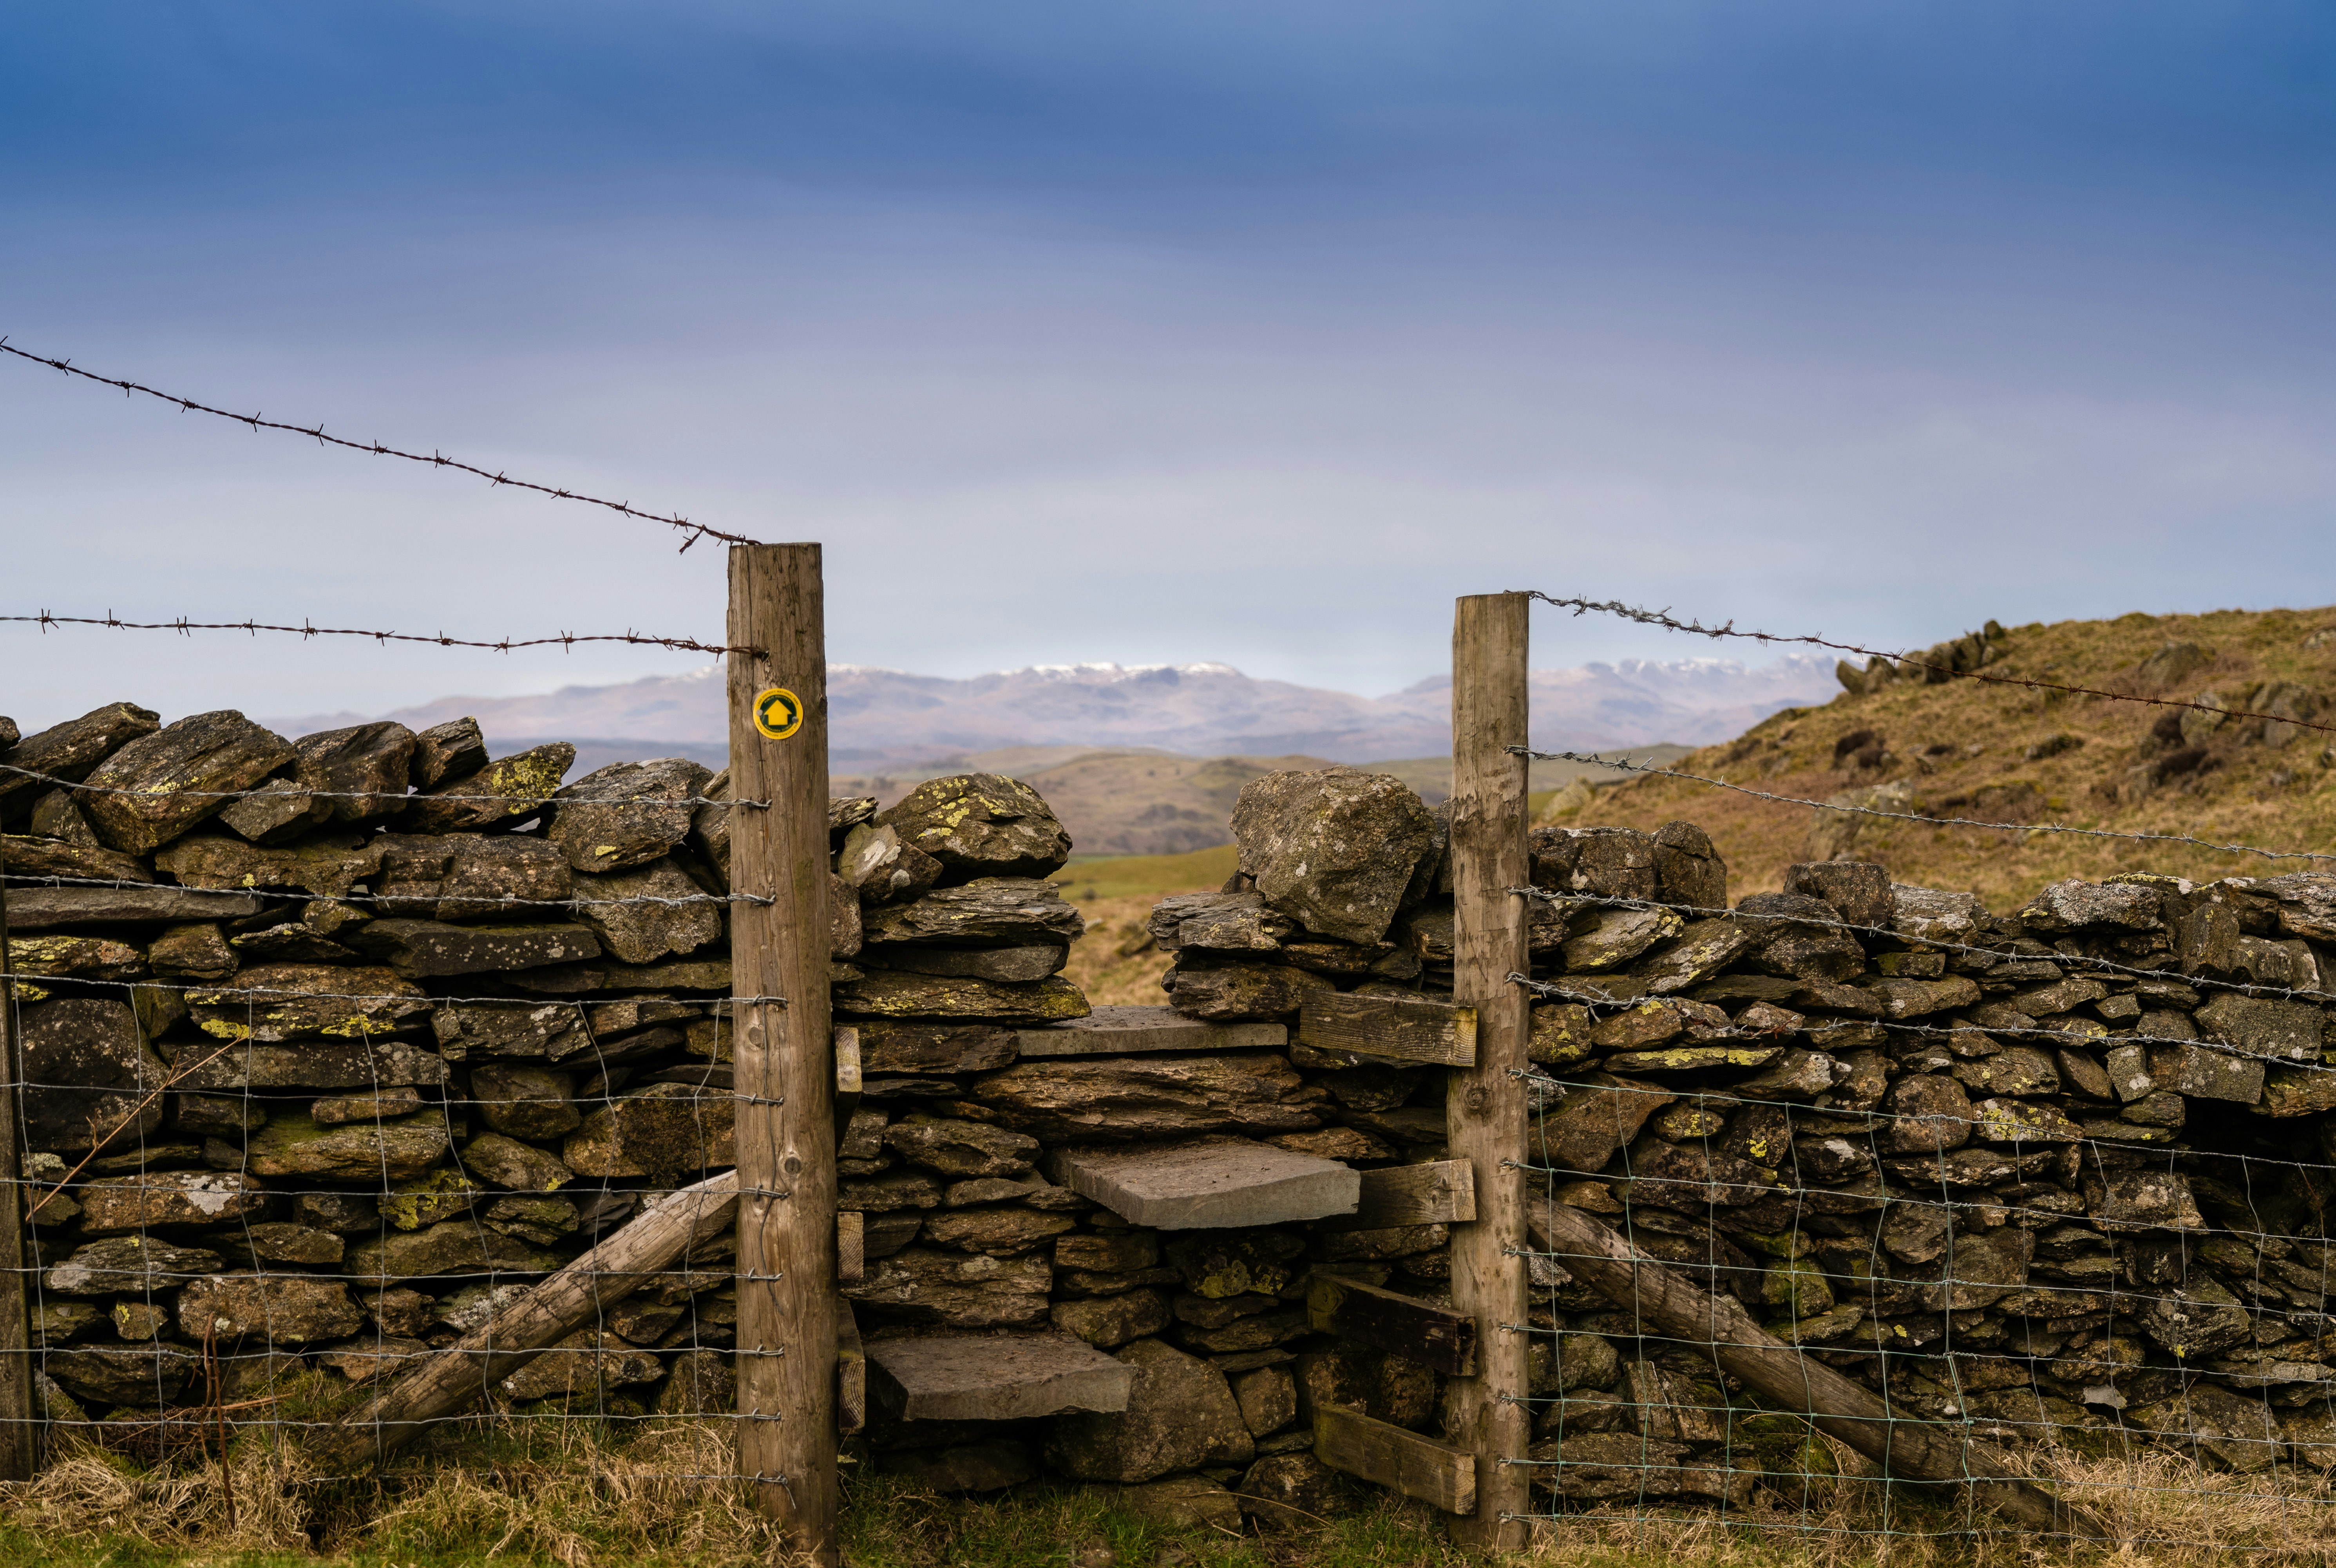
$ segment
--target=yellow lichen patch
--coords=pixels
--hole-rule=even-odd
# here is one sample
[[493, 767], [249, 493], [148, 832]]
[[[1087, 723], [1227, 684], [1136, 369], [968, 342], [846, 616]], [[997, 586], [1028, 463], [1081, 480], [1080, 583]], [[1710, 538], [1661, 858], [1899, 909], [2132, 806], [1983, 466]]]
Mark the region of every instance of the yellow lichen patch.
[[439, 1168], [395, 1184], [394, 1189], [376, 1201], [384, 1219], [399, 1231], [412, 1232], [467, 1212], [482, 1194], [465, 1177], [451, 1168]]
[[1626, 1064], [1634, 1071], [1684, 1071], [1719, 1067], [1758, 1067], [1776, 1057], [1779, 1047], [1737, 1047], [1705, 1046], [1652, 1049], [1630, 1052], [1615, 1058], [1609, 1066]]

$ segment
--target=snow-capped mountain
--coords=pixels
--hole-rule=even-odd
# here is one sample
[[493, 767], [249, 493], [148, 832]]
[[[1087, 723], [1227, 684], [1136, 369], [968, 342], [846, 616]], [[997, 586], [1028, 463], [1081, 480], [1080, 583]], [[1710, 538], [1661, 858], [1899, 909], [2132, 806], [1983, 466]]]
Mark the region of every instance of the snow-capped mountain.
[[[1042, 666], [954, 679], [848, 664], [830, 667], [831, 750], [840, 766], [1032, 745], [1146, 746], [1192, 755], [1308, 755], [1356, 762], [1436, 755], [1449, 749], [1449, 677], [1436, 676], [1380, 698], [1252, 677], [1221, 663], [1130, 667], [1109, 664]], [[1832, 695], [1831, 663], [1812, 656], [1789, 656], [1757, 667], [1725, 659], [1634, 660], [1533, 673], [1533, 744], [1553, 750], [1670, 743], [1704, 744], [1737, 734], [1770, 711]], [[450, 697], [382, 715], [328, 715], [269, 721], [291, 735], [372, 717], [393, 717], [417, 727], [468, 714], [476, 716], [498, 749], [543, 738], [662, 744], [693, 753], [725, 744], [725, 687], [718, 666], [685, 674], [518, 697]]]

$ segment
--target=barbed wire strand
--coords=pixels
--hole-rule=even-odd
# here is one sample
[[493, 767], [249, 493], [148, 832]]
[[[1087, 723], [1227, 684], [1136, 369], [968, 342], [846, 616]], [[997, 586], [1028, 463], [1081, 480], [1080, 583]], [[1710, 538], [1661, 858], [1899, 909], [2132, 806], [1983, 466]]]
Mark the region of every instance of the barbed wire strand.
[[214, 892], [241, 894], [291, 902], [326, 902], [355, 905], [435, 905], [445, 903], [501, 911], [626, 907], [677, 908], [706, 903], [768, 906], [777, 901], [771, 896], [743, 893], [673, 895], [636, 894], [618, 898], [530, 899], [507, 893], [492, 897], [436, 893], [413, 894], [352, 891], [343, 893], [318, 893], [309, 890], [243, 885], [215, 887], [200, 884], [63, 876], [7, 872], [5, 879], [12, 886], [178, 892]]
[[546, 645], [569, 648], [579, 644], [610, 642], [721, 656], [735, 654], [762, 657], [765, 650], [754, 647], [706, 644], [693, 638], [664, 637], [632, 632], [587, 635], [564, 633], [530, 638], [503, 638], [492, 641], [453, 638], [443, 634], [414, 634], [355, 628], [317, 628], [305, 621], [299, 626], [256, 622], [199, 622], [184, 618], [154, 623], [123, 620], [110, 612], [102, 618], [60, 616], [43, 610], [34, 615], [0, 615], [0, 623], [34, 624], [44, 629], [57, 626], [85, 626], [121, 629], [154, 629], [189, 633], [195, 630], [240, 631], [254, 635], [263, 631], [297, 635], [301, 637], [355, 637], [387, 642], [404, 642], [505, 652]]
[[[64, 778], [1, 762], [0, 772], [76, 793], [133, 796], [146, 800], [170, 798], [235, 800], [288, 793], [303, 794], [312, 800], [389, 801], [391, 813], [423, 803], [493, 803], [525, 806], [529, 811], [550, 805], [605, 803], [580, 797], [562, 797], [557, 791], [550, 794], [482, 795], [426, 792], [400, 794], [384, 791], [333, 792], [301, 789], [289, 792], [269, 789], [264, 784], [243, 790], [216, 791], [177, 789], [164, 791], [93, 784]], [[760, 810], [768, 808], [768, 801], [739, 800], [696, 795], [657, 799], [657, 805], [716, 806]]]
[[24, 351], [0, 336], [0, 352], [76, 377], [124, 391], [125, 395], [142, 394], [190, 412], [200, 412], [243, 424], [256, 432], [264, 429], [304, 435], [323, 444], [471, 473], [495, 485], [520, 488], [557, 499], [598, 506], [634, 519], [664, 524], [683, 531], [686, 536], [679, 549], [684, 552], [702, 537], [740, 545], [758, 545], [764, 541], [697, 523], [679, 514], [660, 514], [634, 508], [628, 502], [608, 500], [561, 487], [521, 480], [434, 453], [426, 455], [371, 442], [353, 441], [326, 433], [320, 424], [307, 426], [232, 412], [129, 380], [105, 376], [75, 366], [69, 361]]

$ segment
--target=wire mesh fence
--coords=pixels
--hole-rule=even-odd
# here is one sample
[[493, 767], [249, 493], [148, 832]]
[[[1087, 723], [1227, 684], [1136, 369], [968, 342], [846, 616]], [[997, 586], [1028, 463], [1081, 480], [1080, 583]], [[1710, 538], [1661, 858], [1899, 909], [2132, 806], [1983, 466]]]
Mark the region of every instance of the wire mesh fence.
[[[727, 781], [685, 762], [618, 765], [566, 790], [501, 790], [474, 733], [453, 748], [470, 762], [433, 781], [434, 793], [406, 794], [407, 733], [394, 779], [356, 791], [307, 787], [287, 832], [185, 831], [145, 857], [107, 850], [77, 803], [94, 794], [164, 810], [180, 794], [247, 831], [256, 821], [228, 814], [287, 793], [278, 781], [158, 793], [17, 769], [10, 813], [44, 831], [0, 839], [8, 933], [7, 1013], [35, 1408], [28, 1414], [52, 1448], [89, 1442], [151, 1460], [224, 1452], [258, 1433], [300, 1452], [311, 1479], [361, 1474], [412, 1433], [396, 1417], [459, 1417], [503, 1427], [584, 1417], [635, 1426], [734, 1409], [739, 1358], [777, 1349], [736, 1346], [735, 1095], [730, 1079], [735, 1021], [781, 999], [733, 995], [726, 857]], [[484, 821], [422, 834], [383, 831], [423, 799]], [[365, 752], [370, 760], [384, 726], [303, 743], [312, 755]], [[428, 1385], [436, 1407], [402, 1406], [390, 1391]], [[574, 835], [547, 831], [564, 809]]]
[[[2138, 1548], [2325, 1553], [2331, 1533], [2336, 1328], [2327, 1298], [2335, 1062], [2336, 876], [2317, 869], [2200, 883], [2146, 872], [2055, 886], [2014, 914], [1992, 915], [1972, 896], [1893, 885], [1881, 867], [1847, 862], [1788, 867], [1786, 893], [1728, 901], [1693, 869], [1709, 842], [1681, 823], [1655, 835], [1592, 829], [1535, 832], [1531, 970], [1511, 978], [1533, 997], [1531, 1238], [1533, 1378], [1534, 1518], [1560, 1529], [1671, 1514], [1880, 1552], [1903, 1534], [2020, 1527], [2030, 1537], [2122, 1540]], [[2054, 823], [1967, 822], [1776, 794], [1673, 767], [1645, 773], [1813, 809], [1956, 826], [2185, 844], [2312, 865], [2330, 854]], [[1552, 600], [1715, 635], [1744, 635], [1588, 601]], [[2193, 706], [2128, 692], [2055, 687], [2093, 697]], [[2272, 717], [2310, 725], [2309, 696]], [[1974, 672], [1916, 658], [1933, 681]]]

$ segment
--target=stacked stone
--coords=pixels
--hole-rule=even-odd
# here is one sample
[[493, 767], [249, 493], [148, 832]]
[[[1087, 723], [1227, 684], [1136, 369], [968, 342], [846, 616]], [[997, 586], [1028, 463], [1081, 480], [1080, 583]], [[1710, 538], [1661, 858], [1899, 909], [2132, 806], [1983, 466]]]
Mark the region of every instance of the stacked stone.
[[[13, 743], [1, 755], [0, 838], [26, 1080], [21, 1104], [30, 1195], [33, 1330], [43, 1395], [54, 1417], [123, 1418], [204, 1399], [203, 1345], [216, 1346], [230, 1396], [299, 1362], [366, 1383], [476, 1328], [501, 1303], [626, 1220], [646, 1198], [733, 1162], [724, 999], [730, 992], [722, 807], [702, 803], [720, 783], [686, 760], [616, 765], [562, 787], [574, 748], [559, 744], [493, 759], [469, 718], [420, 731], [378, 722], [287, 740], [229, 710], [161, 724], [151, 711], [120, 703]], [[503, 1408], [628, 1413], [727, 1407], [735, 1298], [722, 1242], [492, 1390]]]
[[[1269, 774], [1245, 788], [1232, 821], [1241, 868], [1220, 892], [1172, 897], [1155, 907], [1151, 931], [1175, 961], [1163, 983], [1178, 1011], [1215, 1022], [1276, 1020], [1294, 1027], [1310, 994], [1450, 997], [1455, 920], [1448, 855], [1448, 806], [1431, 810], [1393, 776], [1338, 769]], [[1445, 1157], [1444, 1069], [1318, 1048], [1299, 1033], [1287, 1055], [1296, 1087], [1282, 1098], [1325, 1123], [1294, 1139], [1306, 1149], [1368, 1170]], [[1575, 881], [1631, 889], [1631, 897], [1725, 911], [1726, 867], [1701, 830], [1679, 822], [1653, 833], [1536, 833], [1535, 872], [1547, 884]], [[1588, 925], [1572, 902], [1530, 908], [1529, 972], [1536, 979], [1624, 963], [1681, 923], [1668, 911], [1624, 909]], [[1316, 1257], [1376, 1284], [1414, 1289], [1449, 1279], [1445, 1228], [1427, 1225], [1409, 1233], [1314, 1243]], [[1536, 1059], [1561, 1050], [1571, 1015], [1543, 1008], [1533, 1015]], [[1375, 1256], [1335, 1255], [1368, 1244]]]
[[[662, 1192], [731, 1163], [726, 780], [679, 760], [616, 765], [563, 787], [565, 745], [491, 761], [473, 725], [369, 725], [287, 741], [230, 712], [177, 722], [122, 704], [11, 744], [0, 761], [84, 791], [0, 773], [0, 823], [24, 1045], [38, 1339], [52, 1411], [127, 1415], [190, 1398], [207, 1335], [254, 1379], [297, 1357], [363, 1382], [450, 1341]], [[1558, 1199], [1588, 1210], [1906, 1409], [2020, 1440], [2123, 1427], [2246, 1468], [2283, 1455], [2336, 1468], [2336, 1343], [2323, 1285], [2336, 1091], [2327, 967], [2336, 956], [2336, 876], [2060, 884], [2011, 915], [1849, 862], [1793, 867], [1785, 891], [1728, 903], [1727, 867], [1698, 829], [1537, 829], [1532, 838], [1533, 1150]], [[1448, 998], [1454, 940], [1445, 821], [1394, 778], [1336, 768], [1254, 780], [1233, 815], [1241, 869], [1222, 891], [1164, 900], [1152, 916], [1172, 1008], [1092, 1009], [1061, 971], [1083, 921], [1049, 881], [1072, 846], [1033, 791], [993, 774], [931, 780], [898, 803], [832, 802], [833, 995], [846, 1080], [838, 1203], [861, 1245], [842, 1287], [868, 1343], [872, 1461], [945, 1488], [994, 1488], [1049, 1469], [1179, 1516], [1285, 1525], [1324, 1511], [1335, 1489], [1312, 1454], [1314, 1412], [1336, 1406], [1434, 1436], [1443, 1403], [1434, 1370], [1314, 1328], [1309, 1281], [1329, 1276], [1448, 1306], [1446, 1227], [1357, 1228], [1358, 1176], [1444, 1156], [1445, 1070], [1308, 1040], [1308, 1004], [1336, 994]], [[1540, 1256], [1531, 1386], [1543, 1478], [1564, 1499], [1728, 1499], [1831, 1466], [1806, 1426], [1731, 1396], [1706, 1349], [1662, 1341]], [[727, 1407], [735, 1300], [724, 1242], [495, 1390], [505, 1408], [636, 1413]]]
[[[1312, 1403], [1368, 1404], [1415, 1426], [1432, 1420], [1436, 1380], [1427, 1369], [1309, 1337], [1305, 1300], [1309, 1271], [1327, 1268], [1384, 1281], [1396, 1256], [1436, 1253], [1442, 1226], [1397, 1233], [1242, 1221], [1260, 1211], [1222, 1193], [1147, 1221], [1142, 1203], [1114, 1197], [1125, 1213], [1076, 1189], [1102, 1172], [1183, 1172], [1178, 1162], [1224, 1160], [1229, 1182], [1345, 1177], [1345, 1199], [1308, 1213], [1355, 1206], [1343, 1162], [1391, 1163], [1399, 1143], [1337, 1120], [1333, 1095], [1294, 1066], [1284, 1021], [1296, 999], [1212, 1007], [1103, 1008], [1073, 1022], [1035, 992], [1001, 1003], [1009, 985], [1056, 968], [1079, 920], [1047, 885], [990, 878], [950, 889], [947, 879], [998, 867], [1003, 855], [933, 850], [942, 884], [900, 906], [879, 901], [861, 867], [891, 852], [879, 830], [846, 846], [843, 874], [863, 888], [864, 941], [836, 1004], [857, 1026], [864, 1092], [843, 1145], [842, 1206], [862, 1213], [865, 1276], [844, 1292], [856, 1304], [874, 1379], [869, 1439], [876, 1465], [945, 1489], [996, 1488], [1040, 1472], [1124, 1487], [1131, 1505], [1179, 1518], [1290, 1526], [1324, 1506], [1329, 1478], [1310, 1455]], [[1113, 1353], [1124, 1395], [1084, 1402], [1074, 1388], [1095, 1369], [1070, 1361], [1046, 1384], [979, 1376], [1014, 1344], [1058, 1336]], [[1416, 795], [1354, 774], [1363, 792], [1346, 814], [1396, 805], [1414, 860], [1424, 859], [1436, 832]], [[1339, 1082], [1394, 1127], [1441, 1111], [1401, 1112], [1406, 1076], [1365, 1069]], [[964, 1335], [1001, 1331], [964, 1351], [973, 1392], [959, 1399], [925, 1398], [929, 1364]], [[891, 813], [901, 845], [929, 846], [955, 809], [910, 798]], [[1297, 929], [1249, 894], [1225, 901], [1230, 925], [1278, 940]], [[998, 975], [1000, 981], [959, 1003], [918, 976]], [[1367, 938], [1372, 959], [1396, 907], [1390, 898]], [[900, 1407], [956, 1411], [953, 1418], [904, 1418]], [[1380, 853], [1376, 818], [1357, 836]], [[1407, 862], [1391, 876], [1398, 896], [1415, 869]]]
[[861, 1216], [862, 1281], [845, 1290], [878, 1341], [920, 1327], [1019, 1328], [1045, 1321], [1050, 1279], [1046, 1255], [1055, 1238], [1074, 1225], [1066, 1212], [1087, 1206], [1036, 1174], [1036, 1141], [965, 1109], [979, 1081], [1015, 1064], [1018, 1029], [1088, 1016], [1085, 997], [1060, 972], [1085, 922], [1046, 877], [1066, 862], [1071, 845], [1059, 823], [1028, 785], [994, 774], [930, 780], [884, 813], [869, 799], [838, 803], [835, 820], [847, 826], [839, 858], [839, 891], [861, 926], [852, 963], [838, 967], [833, 999], [838, 1019], [856, 1029], [862, 1090], [839, 1143], [839, 1209]]
[[[2336, 935], [2336, 877], [2310, 873], [2202, 885], [2147, 873], [2055, 885], [2014, 914], [1991, 916], [1973, 896], [1893, 885], [1876, 864], [1825, 862], [1789, 868], [1785, 893], [1747, 897], [1729, 918], [1681, 919], [1626, 956], [1605, 958], [1558, 983], [1580, 999], [1549, 1003], [1535, 1053], [1568, 1087], [1540, 1129], [1560, 1198], [1613, 1220], [1650, 1253], [1687, 1264], [1771, 1323], [1771, 1331], [1889, 1390], [1897, 1408], [1965, 1421], [2002, 1440], [2054, 1441], [2069, 1429], [2151, 1434], [2244, 1469], [2282, 1457], [2336, 1466], [2336, 1343], [2321, 1276], [2335, 1076], [2325, 967]], [[1629, 1378], [1603, 1399], [1578, 1394], [1548, 1407], [1542, 1423], [1567, 1495], [1616, 1495], [1623, 1473], [1596, 1462], [1653, 1437], [1672, 1446], [1674, 1490], [1716, 1496], [1750, 1483], [1711, 1459], [1729, 1450], [1789, 1471], [1811, 1452], [1798, 1424], [1725, 1409], [1707, 1352], [1616, 1340]], [[1611, 1332], [1625, 1317], [1574, 1288], [1559, 1290], [1552, 1329]], [[1562, 891], [1644, 900], [1648, 888], [1544, 875], [1537, 852], [1536, 881]], [[1624, 915], [1597, 897], [1576, 911], [1585, 936], [1606, 931]]]
[[[2244, 1470], [2292, 1459], [2336, 1469], [2336, 1325], [2325, 1283], [2336, 1107], [2336, 876], [2317, 872], [2198, 884], [2146, 873], [2054, 886], [2016, 913], [1992, 915], [1974, 895], [1894, 885], [1880, 865], [1835, 862], [1791, 867], [1785, 891], [1728, 903], [1726, 867], [1699, 830], [1675, 823], [1652, 834], [1618, 828], [1534, 830], [1532, 1054], [1540, 1103], [1529, 1143], [1557, 1199], [1585, 1209], [1747, 1309], [1776, 1336], [1887, 1391], [1895, 1407], [2021, 1443], [2123, 1429]], [[1166, 984], [1177, 1007], [1212, 1019], [1277, 1018], [1298, 1027], [1289, 1059], [1301, 1086], [1285, 1096], [1353, 1139], [1356, 1162], [1433, 1159], [1442, 1152], [1441, 1072], [1317, 1050], [1299, 1024], [1306, 998], [1332, 989], [1436, 994], [1448, 989], [1452, 920], [1436, 821], [1389, 779], [1342, 773], [1258, 780], [1236, 815], [1242, 869], [1223, 892], [1163, 901], [1153, 930], [1177, 959]], [[1832, 1471], [1830, 1452], [1799, 1419], [1745, 1407], [1704, 1347], [1662, 1341], [1548, 1257], [1538, 1258], [1533, 1388], [1543, 1483], [1570, 1501], [1669, 1498], [1742, 1503], [1758, 1483]], [[1373, 1261], [1405, 1292], [1437, 1301], [1440, 1249]], [[1433, 1433], [1433, 1398], [1366, 1411]], [[1306, 1243], [1316, 1269], [1348, 1269], [1318, 1228]]]

